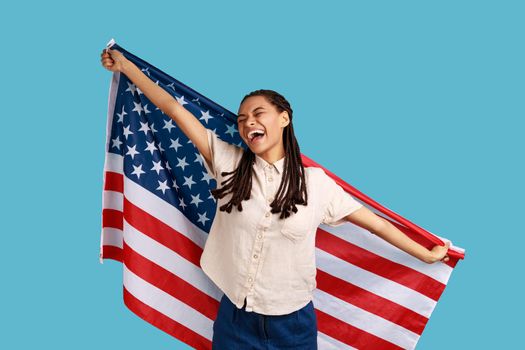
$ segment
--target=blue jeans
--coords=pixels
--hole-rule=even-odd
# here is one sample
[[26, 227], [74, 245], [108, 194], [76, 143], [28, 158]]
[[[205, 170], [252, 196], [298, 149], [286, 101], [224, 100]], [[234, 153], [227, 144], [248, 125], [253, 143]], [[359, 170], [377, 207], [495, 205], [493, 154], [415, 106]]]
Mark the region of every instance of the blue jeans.
[[288, 349], [317, 350], [317, 320], [312, 300], [302, 308], [289, 314], [281, 315], [265, 315], [254, 312], [245, 311], [246, 299], [242, 309], [238, 309], [225, 294], [221, 299], [217, 317], [213, 324], [212, 350], [253, 350]]

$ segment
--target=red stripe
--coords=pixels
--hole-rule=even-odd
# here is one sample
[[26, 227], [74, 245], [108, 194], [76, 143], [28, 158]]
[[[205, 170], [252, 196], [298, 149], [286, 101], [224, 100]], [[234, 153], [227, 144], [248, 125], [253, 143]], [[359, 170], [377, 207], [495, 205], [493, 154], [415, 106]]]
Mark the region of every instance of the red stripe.
[[108, 245], [103, 245], [102, 250], [102, 258], [105, 259], [112, 259], [117, 261], [122, 262], [122, 249], [119, 247]]
[[183, 325], [170, 318], [158, 311], [152, 308], [135, 297], [124, 287], [123, 290], [124, 302], [129, 309], [142, 319], [186, 344], [196, 349], [211, 349], [211, 341]]
[[407, 329], [419, 335], [421, 335], [428, 320], [427, 318], [409, 309], [390, 300], [375, 294], [355, 285], [331, 275], [323, 271], [318, 269], [316, 278], [317, 282], [317, 288], [337, 298], [345, 301], [357, 307], [367, 311]]
[[349, 263], [362, 268], [373, 273], [403, 285], [437, 301], [446, 286], [434, 279], [418, 271], [412, 269], [406, 266], [389, 260], [381, 256], [355, 245], [319, 228], [316, 237], [316, 246], [332, 255], [344, 260]]
[[139, 231], [169, 248], [193, 264], [200, 268], [200, 258], [202, 254], [202, 248], [187, 237], [133, 204], [128, 199], [124, 197], [124, 218], [129, 224]]
[[141, 278], [196, 310], [213, 321], [216, 318], [219, 306], [219, 302], [215, 299], [204, 293], [176, 275], [139, 254], [124, 242], [124, 263], [126, 267]]
[[123, 186], [124, 188], [123, 181], [123, 175], [115, 172], [107, 171], [106, 170], [105, 175], [104, 190], [111, 191], [113, 191], [123, 193]]
[[384, 350], [398, 350], [402, 348], [384, 339], [353, 326], [345, 322], [319, 310], [315, 308], [318, 322], [318, 330], [341, 342], [362, 350], [375, 350], [379, 349]]
[[102, 227], [104, 228], [108, 227], [123, 230], [123, 215], [122, 211], [117, 210], [113, 209], [103, 208], [102, 213]]

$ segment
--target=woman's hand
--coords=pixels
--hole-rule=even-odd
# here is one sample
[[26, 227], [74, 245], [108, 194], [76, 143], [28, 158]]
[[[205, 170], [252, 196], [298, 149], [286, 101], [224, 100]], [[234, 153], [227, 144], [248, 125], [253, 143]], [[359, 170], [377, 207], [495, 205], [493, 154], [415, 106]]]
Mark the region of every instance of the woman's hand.
[[441, 261], [446, 262], [450, 259], [449, 258], [447, 254], [450, 244], [450, 242], [446, 242], [444, 246], [437, 245], [433, 247], [430, 251], [430, 255], [431, 257], [428, 263], [433, 263], [437, 261]]
[[113, 72], [122, 72], [123, 67], [128, 61], [122, 53], [117, 50], [104, 49], [101, 54], [101, 62], [104, 67], [109, 70]]

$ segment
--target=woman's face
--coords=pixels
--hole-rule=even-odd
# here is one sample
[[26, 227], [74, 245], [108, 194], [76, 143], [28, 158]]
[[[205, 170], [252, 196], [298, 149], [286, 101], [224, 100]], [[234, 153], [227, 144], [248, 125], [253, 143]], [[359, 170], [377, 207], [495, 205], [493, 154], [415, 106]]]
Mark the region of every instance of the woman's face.
[[[268, 102], [264, 96], [251, 96], [245, 100], [239, 107], [237, 123], [240, 136], [252, 151], [257, 154], [264, 153], [275, 147], [282, 147], [282, 135], [284, 127], [289, 124], [288, 113], [285, 111], [279, 113], [275, 106]], [[262, 136], [255, 136], [259, 134], [249, 133], [254, 130], [259, 130]]]

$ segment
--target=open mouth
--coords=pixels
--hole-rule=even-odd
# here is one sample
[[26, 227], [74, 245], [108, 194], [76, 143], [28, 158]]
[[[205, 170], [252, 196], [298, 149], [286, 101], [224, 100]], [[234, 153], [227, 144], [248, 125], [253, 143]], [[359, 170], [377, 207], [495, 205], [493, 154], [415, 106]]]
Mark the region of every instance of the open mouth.
[[248, 135], [248, 139], [250, 142], [251, 143], [255, 143], [259, 142], [263, 139], [265, 135], [264, 131], [260, 130], [253, 130], [255, 131], [251, 131]]

